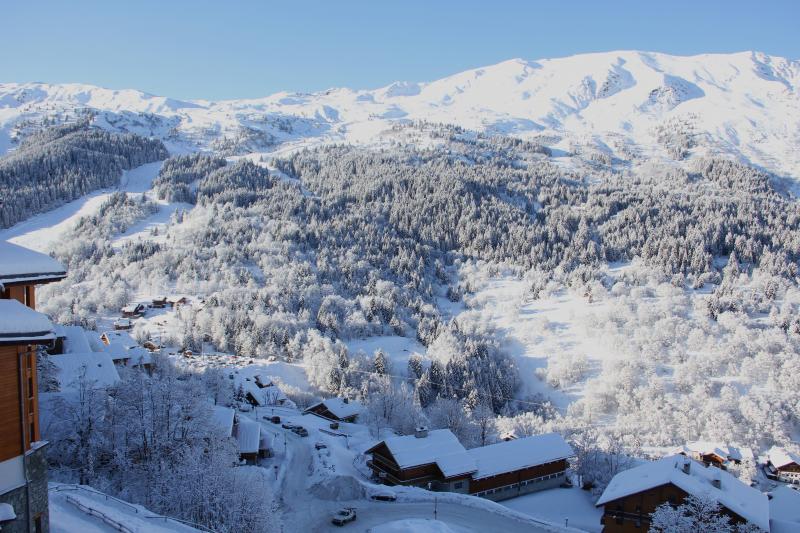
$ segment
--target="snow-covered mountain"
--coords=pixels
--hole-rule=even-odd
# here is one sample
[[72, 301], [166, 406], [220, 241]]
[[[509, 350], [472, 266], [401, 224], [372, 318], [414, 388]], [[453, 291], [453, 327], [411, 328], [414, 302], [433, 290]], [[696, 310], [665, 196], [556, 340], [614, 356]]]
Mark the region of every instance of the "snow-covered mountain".
[[159, 136], [175, 151], [211, 148], [233, 154], [260, 152], [275, 153], [289, 148], [327, 142], [374, 143], [390, 137], [393, 123], [412, 120], [452, 123], [474, 130], [539, 139], [558, 153], [603, 152], [623, 161], [644, 157], [679, 159], [698, 155], [727, 154], [786, 176], [800, 177], [800, 62], [753, 52], [682, 57], [650, 52], [625, 51], [579, 55], [565, 58], [533, 61], [515, 59], [425, 83], [398, 82], [376, 90], [333, 89], [313, 94], [281, 93], [256, 99], [218, 101], [182, 101], [131, 90], [111, 90], [82, 84], [0, 83], [0, 154], [13, 147], [15, 139], [43, 122], [69, 120], [83, 110], [96, 111], [94, 122], [106, 128]]

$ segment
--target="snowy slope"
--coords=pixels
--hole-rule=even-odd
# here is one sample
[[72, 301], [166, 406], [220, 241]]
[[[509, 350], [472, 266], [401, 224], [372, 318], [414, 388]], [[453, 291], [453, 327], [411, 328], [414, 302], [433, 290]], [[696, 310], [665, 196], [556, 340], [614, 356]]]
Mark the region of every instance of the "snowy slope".
[[578, 55], [566, 58], [532, 61], [517, 59], [453, 75], [430, 83], [399, 82], [376, 90], [333, 89], [315, 94], [280, 93], [257, 99], [220, 101], [181, 101], [130, 90], [112, 90], [77, 84], [0, 84], [0, 153], [12, 147], [14, 140], [37, 127], [42, 119], [71, 120], [84, 109], [94, 112], [94, 123], [110, 129], [157, 136], [165, 140], [173, 151], [215, 149], [235, 153], [281, 153], [288, 148], [330, 142], [374, 143], [391, 134], [390, 127], [398, 121], [421, 120], [450, 123], [482, 131], [538, 138], [566, 152], [602, 151], [625, 161], [638, 156], [671, 158], [666, 146], [689, 139], [690, 155], [729, 154], [784, 175], [800, 177], [800, 62], [753, 52], [684, 57], [633, 51]]

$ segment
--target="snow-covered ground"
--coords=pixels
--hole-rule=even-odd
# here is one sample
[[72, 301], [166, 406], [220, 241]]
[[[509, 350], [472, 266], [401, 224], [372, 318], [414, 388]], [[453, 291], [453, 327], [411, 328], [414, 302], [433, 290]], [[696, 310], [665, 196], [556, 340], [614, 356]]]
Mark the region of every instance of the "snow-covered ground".
[[[163, 162], [154, 162], [123, 172], [119, 187], [111, 190], [101, 190], [82, 197], [53, 210], [34, 216], [11, 227], [0, 231], [0, 240], [9, 241], [38, 251], [47, 252], [51, 251], [54, 244], [81, 218], [95, 214], [106, 200], [115, 192], [127, 192], [136, 197], [151, 189], [153, 179], [157, 176]], [[166, 221], [176, 206], [165, 204], [152, 218], [162, 217], [166, 214]], [[132, 232], [148, 229], [149, 221], [143, 221], [140, 229], [132, 228]]]
[[137, 533], [187, 533], [200, 531], [192, 527], [151, 512], [141, 506], [128, 503], [105, 495], [89, 487], [51, 483], [49, 493], [50, 529], [53, 533], [112, 533], [120, 531], [129, 531]]
[[163, 138], [173, 152], [224, 147], [240, 155], [248, 153], [277, 154], [326, 143], [379, 144], [396, 138], [393, 125], [416, 120], [456, 124], [473, 130], [543, 139], [559, 154], [612, 154], [622, 161], [634, 157], [671, 160], [669, 148], [690, 139], [690, 157], [723, 154], [748, 161], [784, 176], [800, 176], [799, 123], [800, 111], [796, 96], [800, 87], [800, 62], [756, 52], [680, 56], [638, 51], [617, 51], [538, 60], [514, 59], [424, 83], [399, 82], [374, 90], [333, 89], [315, 94], [280, 93], [256, 99], [220, 101], [181, 101], [130, 90], [110, 90], [82, 84], [0, 83], [0, 154], [13, 147], [11, 139], [45, 117], [74, 116], [75, 109], [89, 108], [99, 112], [94, 122], [102, 127]]

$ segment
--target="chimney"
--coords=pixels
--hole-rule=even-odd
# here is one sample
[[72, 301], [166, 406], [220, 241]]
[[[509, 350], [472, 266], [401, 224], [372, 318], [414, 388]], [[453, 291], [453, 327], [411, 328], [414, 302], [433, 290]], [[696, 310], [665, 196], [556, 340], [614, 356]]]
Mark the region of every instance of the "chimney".
[[681, 456], [676, 464], [676, 468], [680, 467], [683, 472], [688, 475], [690, 474], [691, 460], [685, 456]]
[[424, 438], [428, 436], [428, 428], [425, 426], [420, 426], [415, 429], [415, 437], [418, 438]]

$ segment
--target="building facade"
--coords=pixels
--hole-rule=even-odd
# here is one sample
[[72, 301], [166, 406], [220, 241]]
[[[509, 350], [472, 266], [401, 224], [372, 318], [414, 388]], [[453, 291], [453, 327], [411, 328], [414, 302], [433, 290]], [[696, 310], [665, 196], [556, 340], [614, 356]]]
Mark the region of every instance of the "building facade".
[[47, 317], [36, 311], [36, 285], [62, 279], [67, 275], [62, 265], [48, 256], [5, 242], [0, 242], [0, 354], [0, 459], [0, 503], [6, 511], [2, 517], [14, 519], [0, 521], [2, 532], [49, 532], [47, 469], [45, 454], [46, 443], [41, 441], [39, 422], [38, 389], [36, 363], [38, 346], [51, 345], [55, 340], [54, 327]]

